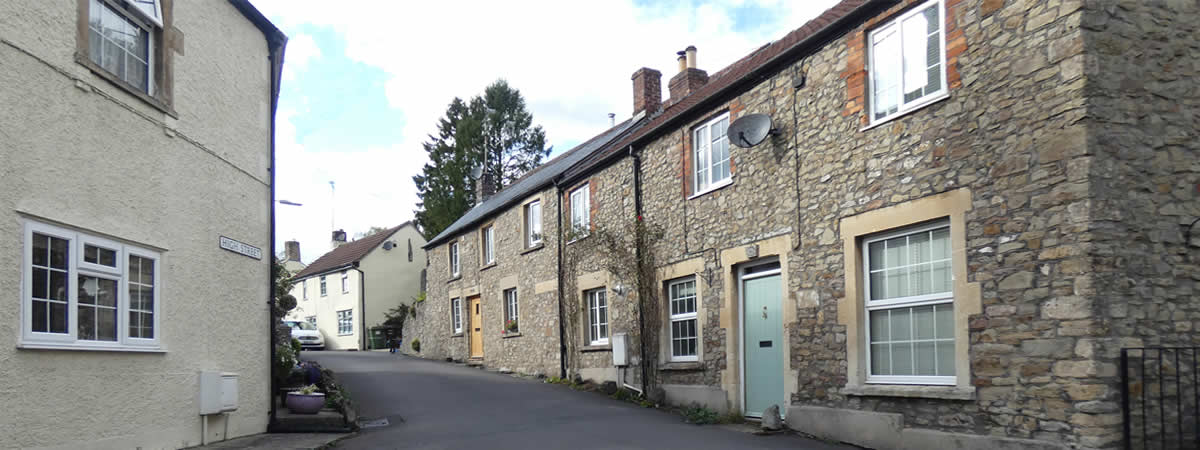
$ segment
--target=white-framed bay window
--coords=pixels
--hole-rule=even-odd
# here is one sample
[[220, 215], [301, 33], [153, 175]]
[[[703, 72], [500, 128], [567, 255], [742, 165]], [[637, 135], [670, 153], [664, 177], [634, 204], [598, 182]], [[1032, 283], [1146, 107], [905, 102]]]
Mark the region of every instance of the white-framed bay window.
[[698, 330], [696, 285], [694, 276], [689, 278], [673, 281], [668, 284], [668, 292], [671, 352], [670, 353], [670, 361], [698, 361], [699, 334]]
[[728, 111], [697, 127], [693, 132], [692, 140], [693, 148], [692, 174], [694, 183], [694, 195], [699, 195], [732, 183], [729, 143], [727, 133], [730, 117]]
[[590, 197], [589, 184], [585, 183], [569, 193], [571, 234], [576, 239], [586, 236], [590, 230]]
[[607, 345], [609, 342], [609, 332], [608, 309], [605, 287], [588, 291], [584, 291], [587, 303], [588, 325], [588, 345]]
[[872, 124], [917, 108], [943, 97], [947, 93], [944, 32], [945, 14], [943, 0], [931, 0], [908, 11], [887, 23], [868, 33], [870, 117]]
[[948, 220], [868, 237], [863, 242], [867, 330], [868, 383], [947, 385], [955, 384], [955, 331], [951, 237]]
[[161, 255], [157, 252], [82, 232], [30, 220], [25, 223], [22, 271], [23, 279], [21, 298], [21, 347], [129, 351], [160, 351], [161, 314], [160, 275]]
[[451, 314], [452, 330], [454, 334], [460, 334], [463, 332], [462, 311], [462, 298], [451, 298]]

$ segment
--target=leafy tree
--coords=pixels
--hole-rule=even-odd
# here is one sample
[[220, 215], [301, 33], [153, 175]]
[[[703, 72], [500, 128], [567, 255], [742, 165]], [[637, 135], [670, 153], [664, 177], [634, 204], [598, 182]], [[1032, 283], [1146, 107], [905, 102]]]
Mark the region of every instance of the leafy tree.
[[365, 232], [360, 232], [356, 233], [355, 238], [357, 240], [383, 232], [390, 229], [386, 227], [372, 226]]
[[541, 126], [534, 126], [532, 115], [527, 110], [523, 97], [504, 80], [498, 80], [486, 88], [482, 95], [474, 97], [468, 102], [455, 98], [438, 124], [438, 133], [422, 145], [430, 157], [421, 174], [414, 177], [420, 199], [415, 220], [427, 239], [433, 238], [475, 205], [475, 180], [470, 176], [473, 168], [482, 165], [495, 182], [497, 190], [509, 185], [530, 170], [538, 166], [552, 149], [545, 147], [545, 134]]
[[272, 312], [275, 325], [275, 342], [282, 344], [290, 344], [291, 334], [291, 329], [280, 321], [298, 304], [296, 298], [290, 294], [293, 284], [290, 274], [278, 258], [272, 260], [272, 278], [275, 284], [274, 305]]

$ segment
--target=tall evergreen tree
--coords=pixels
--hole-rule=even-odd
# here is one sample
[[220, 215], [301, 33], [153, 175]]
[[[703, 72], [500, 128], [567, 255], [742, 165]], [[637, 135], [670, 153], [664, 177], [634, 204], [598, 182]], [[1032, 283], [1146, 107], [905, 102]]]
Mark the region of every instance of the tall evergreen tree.
[[425, 165], [422, 174], [413, 177], [420, 199], [416, 213], [417, 224], [428, 240], [437, 235], [475, 205], [475, 181], [471, 176], [472, 168], [482, 165], [486, 173], [491, 175], [498, 190], [509, 185], [530, 170], [538, 166], [551, 150], [545, 147], [545, 134], [541, 126], [534, 126], [532, 115], [527, 111], [523, 97], [504, 80], [498, 80], [486, 88], [484, 95], [473, 97], [469, 103], [455, 97], [438, 125], [438, 133], [423, 144], [430, 162]]

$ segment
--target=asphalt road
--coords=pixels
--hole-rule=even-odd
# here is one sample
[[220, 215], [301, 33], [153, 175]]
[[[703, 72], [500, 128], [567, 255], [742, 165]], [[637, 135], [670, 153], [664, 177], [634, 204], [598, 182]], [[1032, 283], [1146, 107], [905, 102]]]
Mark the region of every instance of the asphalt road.
[[358, 435], [338, 442], [338, 449], [420, 448], [425, 449], [783, 449], [846, 450], [851, 448], [784, 434], [761, 436], [738, 431], [729, 426], [698, 426], [685, 423], [679, 415], [614, 400], [597, 393], [575, 391], [566, 387], [489, 372], [461, 365], [380, 352], [303, 352], [302, 358], [314, 360], [336, 372], [339, 380], [349, 389], [363, 419], [388, 418], [390, 426], [364, 429]]

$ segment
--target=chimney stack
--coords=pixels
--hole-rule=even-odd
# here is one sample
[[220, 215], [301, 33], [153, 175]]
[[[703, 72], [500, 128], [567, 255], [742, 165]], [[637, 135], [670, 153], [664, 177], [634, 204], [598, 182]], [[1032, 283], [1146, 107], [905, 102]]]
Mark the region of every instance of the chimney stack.
[[662, 108], [661, 87], [661, 72], [654, 69], [644, 67], [636, 71], [632, 76], [634, 101], [633, 114], [635, 116], [644, 111], [648, 116], [658, 112]]
[[678, 60], [680, 72], [671, 79], [669, 83], [670, 98], [668, 102], [673, 103], [677, 102], [691, 93], [701, 88], [708, 80], [708, 76], [707, 72], [696, 68], [696, 55], [697, 51], [695, 46], [689, 46], [686, 50], [678, 52]]
[[495, 182], [490, 172], [485, 169], [476, 181], [476, 205], [480, 205], [487, 200], [494, 194], [496, 189]]
[[332, 232], [332, 247], [336, 249], [342, 245], [346, 244], [347, 240], [345, 231], [341, 229]]
[[297, 240], [290, 240], [285, 242], [285, 255], [286, 261], [292, 261], [299, 262], [301, 261], [300, 244]]
[[608, 117], [610, 121], [610, 127], [611, 127], [615, 126], [615, 118], [616, 114], [614, 113], [608, 113]]

